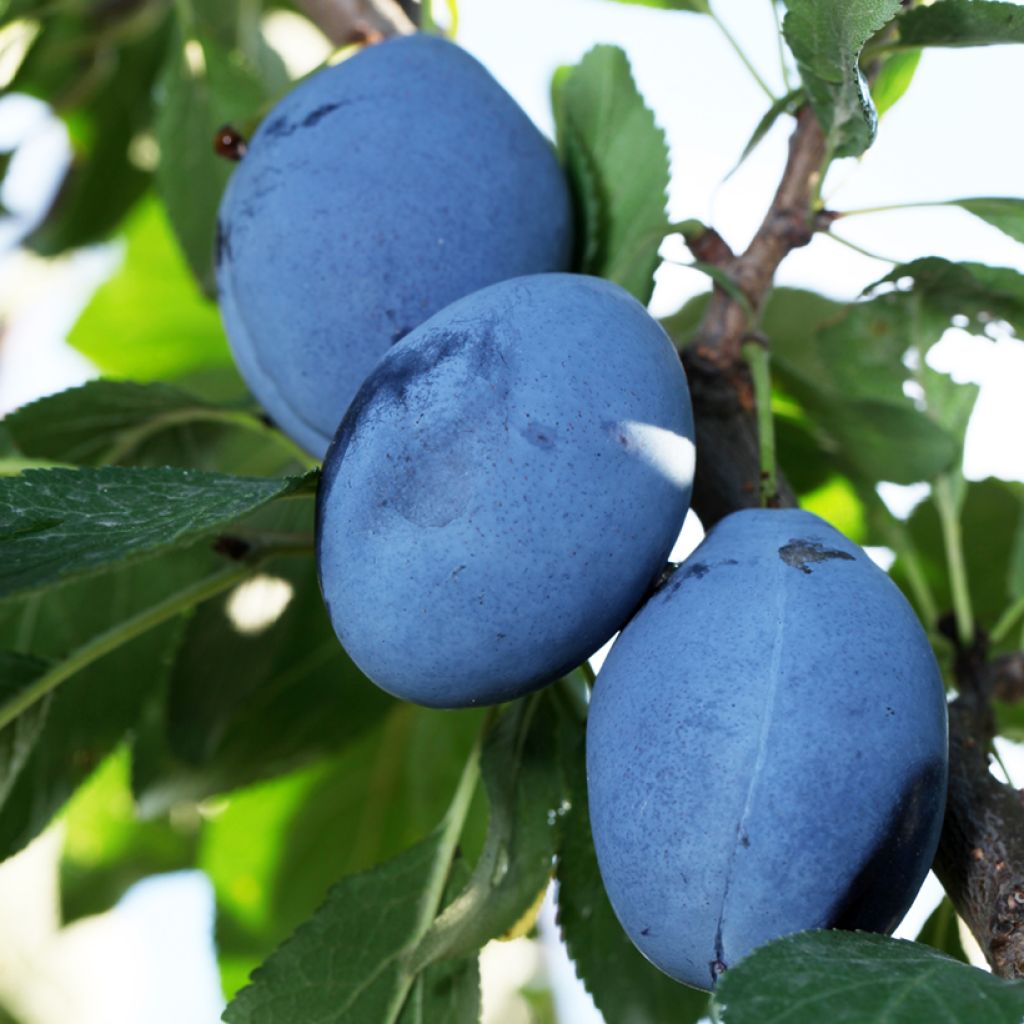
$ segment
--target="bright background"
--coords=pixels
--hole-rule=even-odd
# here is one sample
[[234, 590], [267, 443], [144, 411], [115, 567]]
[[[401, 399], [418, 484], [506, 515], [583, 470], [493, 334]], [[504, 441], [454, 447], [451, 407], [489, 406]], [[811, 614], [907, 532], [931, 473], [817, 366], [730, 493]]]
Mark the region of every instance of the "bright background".
[[[598, 0], [460, 0], [460, 42], [485, 63], [546, 133], [553, 129], [547, 89], [555, 66], [576, 61], [594, 42], [613, 42], [628, 51], [637, 81], [668, 138], [672, 155], [670, 215], [673, 220], [695, 217], [715, 226], [736, 250], [747, 243], [767, 207], [784, 163], [791, 121], [783, 119], [736, 174], [726, 177], [768, 103], [710, 18]], [[197, 874], [170, 875], [134, 887], [113, 912], [59, 930], [55, 898], [60, 839], [57, 827], [0, 869], [0, 996], [16, 988], [23, 995], [25, 1024], [214, 1024], [222, 1009], [210, 935], [214, 900], [208, 884]], [[843, 210], [918, 200], [1021, 194], [1024, 136], [1006, 115], [1024, 90], [1024, 64], [1015, 48], [925, 52], [909, 94], [884, 118], [876, 145], [859, 161], [842, 161], [831, 173], [823, 191], [829, 208]], [[120, 249], [116, 243], [45, 264], [11, 247], [47, 203], [68, 150], [63, 130], [35, 100], [0, 99], [0, 151], [20, 145], [0, 197], [14, 217], [0, 221], [0, 413], [96, 375], [89, 363], [63, 343], [64, 335], [98, 283], [117, 265]], [[966, 476], [1024, 479], [1024, 343], [1008, 338], [994, 344], [951, 329], [930, 357], [936, 367], [982, 386], [966, 449]], [[864, 248], [901, 262], [926, 254], [1024, 268], [1024, 248], [959, 209], [927, 208], [875, 214], [839, 222], [835, 232]], [[483, 955], [487, 1024], [527, 1024], [532, 1018], [518, 989], [552, 980], [562, 1022], [597, 1024], [601, 1019], [578, 986], [559, 944], [550, 898], [541, 916], [541, 940], [490, 945]], [[848, 300], [890, 268], [821, 235], [786, 260], [777, 280]], [[771, 7], [767, 0], [737, 0], [716, 6], [774, 91], [784, 92]], [[665, 315], [708, 286], [701, 274], [677, 265], [690, 259], [681, 243], [669, 242], [651, 305], [654, 314]], [[274, 16], [269, 35], [289, 63], [303, 72], [322, 60], [326, 44], [287, 16]], [[913, 937], [939, 896], [938, 885], [931, 879], [898, 935]], [[883, 496], [904, 515], [924, 490], [891, 487]], [[1012, 775], [1024, 783], [1024, 761], [1004, 744]], [[692, 522], [675, 554], [682, 555], [701, 535]], [[0, 88], [5, 80], [5, 58], [0, 54]]]

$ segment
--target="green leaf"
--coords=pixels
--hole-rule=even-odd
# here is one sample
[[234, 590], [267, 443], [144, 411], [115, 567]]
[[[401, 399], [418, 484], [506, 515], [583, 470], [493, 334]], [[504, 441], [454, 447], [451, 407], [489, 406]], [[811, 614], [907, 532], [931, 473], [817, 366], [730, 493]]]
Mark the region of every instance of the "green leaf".
[[404, 963], [409, 945], [436, 911], [437, 897], [433, 890], [439, 869], [447, 873], [447, 850], [440, 830], [412, 848], [370, 872], [346, 878], [331, 890], [321, 908], [253, 974], [252, 984], [239, 993], [222, 1016], [228, 1024], [288, 1024], [315, 1020], [324, 1024], [385, 1024], [397, 1021], [415, 980]]
[[[871, 481], [882, 480], [905, 484], [931, 479], [955, 465], [961, 450], [956, 438], [934, 421], [923, 415], [909, 404], [905, 407], [886, 402], [864, 400], [828, 407], [825, 402], [814, 411], [823, 427], [835, 437], [845, 456], [860, 475]], [[899, 444], [893, 444], [893, 438], [899, 438]]]
[[706, 14], [710, 13], [709, 0], [617, 0], [617, 2], [629, 4], [646, 6], [656, 8]]
[[1018, 1024], [1024, 1014], [1024, 982], [1008, 982], [949, 958], [925, 946], [866, 933], [815, 931], [790, 936], [767, 944], [730, 969], [721, 980], [713, 1002], [717, 1020], [725, 1024], [770, 1024], [784, 1020], [789, 1024], [818, 1024], [826, 1019], [834, 1024], [861, 1024], [866, 1021], [884, 1021], [888, 1024], [921, 1024], [924, 1020], [959, 1024]]
[[920, 60], [921, 53], [920, 49], [910, 49], [889, 55], [883, 62], [871, 85], [871, 94], [879, 119], [903, 97], [909, 87]]
[[925, 257], [900, 266], [865, 290], [870, 292], [887, 283], [895, 282], [905, 294], [915, 293], [922, 299], [929, 313], [937, 322], [932, 325], [935, 330], [941, 330], [956, 318], [966, 317], [968, 323], [961, 325], [974, 333], [986, 334], [994, 321], [1006, 320], [1018, 335], [1024, 336], [1024, 275], [1013, 269], [970, 262], [955, 263], [938, 257]]
[[[107, 375], [147, 380], [171, 378], [203, 368], [233, 366], [217, 307], [202, 297], [174, 240], [161, 205], [148, 198], [129, 217], [125, 226], [126, 249], [122, 265], [106, 283], [101, 285], [69, 334], [69, 344], [88, 357]], [[138, 310], [152, 310], [156, 314], [140, 318]]]
[[432, 965], [416, 978], [397, 1024], [479, 1024], [481, 1011], [480, 976], [478, 957], [468, 957], [454, 962], [444, 962]]
[[[310, 557], [297, 556], [276, 561], [272, 568], [223, 597], [206, 603], [190, 617], [171, 674], [157, 737], [147, 732], [140, 742], [168, 746], [154, 762], [152, 749], [142, 758], [136, 772], [136, 793], [147, 814], [184, 799], [196, 800], [293, 769], [317, 757], [337, 752], [381, 720], [396, 703], [364, 677], [342, 649], [327, 618]], [[258, 612], [261, 599], [287, 602], [274, 619], [245, 622], [236, 608], [255, 601]], [[300, 503], [303, 519], [313, 519], [309, 503]]]
[[915, 7], [903, 13], [897, 21], [900, 46], [918, 46], [962, 47], [1024, 42], [1024, 8], [1015, 3], [992, 0], [939, 0], [930, 6]]
[[34, 94], [59, 109], [67, 127], [73, 152], [71, 165], [52, 205], [41, 224], [26, 239], [27, 246], [48, 257], [108, 237], [150, 184], [151, 172], [137, 154], [137, 142], [145, 137], [152, 123], [154, 81], [169, 39], [170, 19], [165, 10], [157, 5], [137, 14], [135, 25], [111, 25], [111, 14], [94, 5], [76, 5], [81, 11], [65, 11], [45, 19], [41, 30], [10, 85], [11, 91]]
[[5, 555], [0, 571], [0, 596], [35, 589], [125, 561], [189, 543], [224, 526], [276, 498], [296, 493], [308, 485], [306, 478], [247, 478], [167, 468], [145, 469], [110, 467], [98, 469], [28, 471], [19, 477], [0, 479], [0, 539]]
[[[318, 907], [327, 889], [341, 877], [371, 868], [427, 837], [443, 814], [479, 732], [481, 711], [441, 712], [396, 702], [386, 718], [342, 747], [338, 754], [305, 770], [229, 795], [226, 807], [204, 825], [200, 865], [215, 884], [218, 906], [217, 940], [221, 956], [246, 957], [255, 966]], [[468, 861], [480, 850], [486, 815], [482, 791], [473, 805], [459, 845]], [[340, 706], [350, 691], [340, 686], [334, 703]]]
[[784, 26], [784, 35], [793, 53], [812, 105], [826, 135], [828, 151], [835, 157], [859, 156], [874, 142], [877, 125], [877, 116], [858, 64], [860, 52], [869, 38], [888, 24], [900, 9], [900, 0], [789, 0]]
[[[245, 126], [254, 121], [270, 96], [259, 76], [244, 62], [236, 59], [210, 36], [201, 34], [195, 39], [180, 35], [174, 38], [160, 86], [164, 97], [155, 126], [162, 153], [156, 181], [178, 240], [196, 278], [206, 295], [215, 295], [215, 247], [217, 212], [222, 194], [233, 166], [214, 151], [213, 140], [218, 129], [226, 124]], [[203, 57], [201, 67], [189, 56], [198, 44]]]
[[583, 271], [616, 281], [645, 303], [653, 291], [653, 274], [659, 263], [658, 249], [669, 227], [665, 207], [669, 175], [667, 142], [635, 85], [625, 53], [617, 47], [602, 45], [591, 49], [575, 67], [556, 74], [552, 87], [560, 150], [566, 160], [569, 176], [582, 208]]
[[1024, 242], [1024, 199], [1001, 197], [980, 197], [951, 201], [950, 205], [957, 205], [990, 224], [1018, 242]]
[[535, 903], [551, 877], [560, 831], [560, 819], [566, 795], [559, 766], [554, 726], [556, 710], [543, 693], [515, 702], [489, 736], [482, 757], [482, 773], [489, 801], [487, 841], [468, 885], [437, 919], [417, 952], [415, 962], [422, 963], [469, 953], [511, 929]]
[[917, 937], [916, 941], [930, 946], [963, 963], [969, 962], [960, 940], [956, 911], [948, 897], [944, 895], [939, 904], [922, 927]]
[[60, 887], [63, 923], [110, 909], [132, 884], [150, 875], [193, 867], [196, 857], [199, 817], [179, 814], [149, 821], [138, 820], [130, 786], [130, 759], [128, 747], [124, 745], [111, 755], [72, 799], [63, 818], [64, 840]]
[[[990, 629], [1011, 601], [1021, 593], [1012, 565], [1008, 565], [1008, 556], [1015, 544], [1024, 512], [1024, 485], [991, 478], [981, 481], [967, 482], [960, 514], [963, 549], [972, 606], [979, 625]], [[915, 509], [908, 522], [911, 537], [924, 573], [941, 610], [952, 608], [952, 603], [942, 530], [933, 498], [929, 498]], [[899, 580], [905, 580], [905, 569], [898, 558], [891, 572]]]
[[562, 847], [558, 860], [558, 924], [578, 975], [606, 1021], [636, 1024], [686, 1024], [699, 1020], [707, 1010], [707, 995], [673, 981], [656, 968], [637, 951], [617, 921], [601, 880], [591, 837], [581, 731], [577, 728], [576, 744], [566, 744], [566, 767], [571, 791], [571, 808], [564, 821]]
[[[23, 713], [8, 728], [0, 730], [0, 808], [6, 800], [20, 772], [28, 759], [45, 723], [49, 701], [43, 701]], [[23, 692], [27, 686], [46, 671], [49, 663], [39, 658], [7, 651], [0, 651], [0, 706]]]
[[267, 426], [249, 400], [224, 403], [210, 401], [167, 384], [142, 384], [126, 381], [96, 380], [25, 405], [3, 420], [23, 455], [78, 465], [127, 464], [157, 466], [175, 466], [248, 475], [278, 475], [301, 470], [292, 447], [279, 432]]
[[[0, 809], [0, 859], [18, 851], [39, 833], [57, 810], [136, 723], [149, 696], [159, 690], [180, 637], [180, 621], [169, 621], [116, 648], [63, 682], [51, 699], [44, 726]], [[56, 659], [103, 634], [141, 608], [161, 600], [207, 574], [216, 557], [206, 552], [179, 552], [151, 563], [67, 584], [17, 600], [0, 601], [0, 648], [15, 649], [39, 658]]]
[[756, 148], [781, 116], [794, 114], [805, 99], [804, 89], [796, 88], [775, 100], [768, 110], [759, 121], [735, 165], [726, 176], [726, 180], [734, 174], [746, 159]]

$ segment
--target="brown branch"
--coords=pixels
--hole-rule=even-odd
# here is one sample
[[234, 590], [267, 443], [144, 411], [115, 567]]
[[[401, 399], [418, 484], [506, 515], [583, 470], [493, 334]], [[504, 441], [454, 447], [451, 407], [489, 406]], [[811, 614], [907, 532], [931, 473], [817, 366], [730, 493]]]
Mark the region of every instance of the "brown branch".
[[996, 974], [1006, 978], [1024, 977], [1024, 804], [1021, 792], [995, 778], [989, 770], [989, 746], [996, 731], [989, 696], [999, 684], [1003, 659], [987, 662], [985, 640], [981, 637], [971, 650], [959, 650], [955, 671], [961, 695], [950, 705], [950, 777], [945, 821], [934, 867], [957, 912], [971, 930]]
[[370, 41], [414, 32], [416, 27], [397, 0], [297, 0], [297, 5], [310, 20], [320, 28], [333, 44], [340, 46], [359, 41]]
[[[754, 328], [744, 307], [722, 289], [715, 286], [703, 322], [682, 355], [690, 383], [696, 421], [698, 459], [693, 505], [706, 528], [738, 508], [757, 506], [760, 471], [754, 405], [749, 374], [741, 355], [743, 341]], [[735, 257], [725, 244], [711, 246], [705, 234], [686, 240], [697, 258], [726, 270], [746, 297], [755, 315], [759, 314], [771, 290], [776, 270], [789, 251], [807, 244], [824, 225], [813, 213], [812, 203], [825, 155], [825, 139], [814, 113], [806, 107], [798, 111], [796, 128], [791, 138], [787, 163], [769, 211], [746, 251]], [[795, 505], [795, 498], [784, 479], [779, 476], [780, 504]]]

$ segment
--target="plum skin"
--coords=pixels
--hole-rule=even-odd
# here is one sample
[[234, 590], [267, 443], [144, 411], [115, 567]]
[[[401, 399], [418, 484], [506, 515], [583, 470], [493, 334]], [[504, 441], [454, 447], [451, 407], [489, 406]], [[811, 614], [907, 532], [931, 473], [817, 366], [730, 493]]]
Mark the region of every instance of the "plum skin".
[[621, 924], [642, 953], [669, 975], [693, 987], [712, 989], [720, 973], [759, 945], [785, 934], [812, 928], [843, 927], [890, 933], [909, 908], [934, 858], [944, 811], [948, 764], [947, 715], [943, 683], [926, 635], [897, 586], [859, 548], [818, 517], [799, 510], [745, 510], [725, 517], [624, 629], [597, 677], [587, 725], [587, 775], [593, 837], [604, 884]]
[[217, 279], [222, 317], [237, 366], [254, 395], [283, 430], [311, 454], [321, 459], [345, 410], [365, 376], [394, 342], [448, 303], [490, 283], [525, 274], [568, 269], [572, 246], [571, 202], [565, 178], [552, 147], [503, 88], [466, 51], [439, 37], [417, 35], [385, 41], [309, 77], [281, 100], [263, 120], [229, 182], [218, 216]]
[[458, 707], [507, 701], [553, 680], [588, 657], [622, 625], [662, 568], [688, 509], [693, 468], [693, 423], [686, 380], [677, 355], [660, 325], [623, 288], [583, 275], [548, 274], [524, 277], [488, 287], [451, 305], [415, 330], [387, 354], [353, 400], [328, 453], [318, 494], [317, 557], [321, 587], [335, 631], [348, 653], [371, 680], [398, 697], [432, 707]]

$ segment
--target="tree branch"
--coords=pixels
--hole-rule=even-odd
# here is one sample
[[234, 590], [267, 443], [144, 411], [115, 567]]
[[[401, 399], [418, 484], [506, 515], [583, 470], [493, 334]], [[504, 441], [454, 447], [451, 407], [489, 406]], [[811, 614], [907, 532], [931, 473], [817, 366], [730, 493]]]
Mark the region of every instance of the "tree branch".
[[[700, 327], [682, 354], [690, 383], [696, 421], [698, 458], [693, 504], [706, 529], [733, 510], [758, 505], [760, 465], [752, 388], [748, 370], [741, 354], [743, 342], [754, 329], [742, 305], [716, 285]], [[825, 155], [825, 140], [817, 119], [807, 106], [797, 113], [797, 124], [790, 141], [787, 164], [766, 217], [745, 252], [737, 257], [714, 231], [686, 239], [695, 257], [725, 269], [746, 297], [757, 316], [769, 295], [778, 266], [791, 250], [809, 243], [815, 231], [827, 226], [830, 217], [815, 216], [812, 206]], [[779, 503], [794, 506], [795, 498], [785, 479], [779, 476]]]
[[989, 698], [1001, 683], [1006, 660], [987, 661], [987, 641], [981, 636], [970, 649], [958, 648], [955, 672], [961, 695], [950, 705], [950, 778], [945, 822], [934, 867], [956, 910], [971, 930], [996, 974], [1006, 978], [1024, 977], [1024, 805], [1021, 792], [995, 778], [989, 771], [989, 746], [996, 731]]
[[297, 5], [309, 19], [315, 23], [336, 47], [359, 41], [371, 41], [376, 38], [385, 38], [414, 32], [417, 28], [397, 0], [297, 0]]

